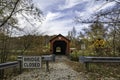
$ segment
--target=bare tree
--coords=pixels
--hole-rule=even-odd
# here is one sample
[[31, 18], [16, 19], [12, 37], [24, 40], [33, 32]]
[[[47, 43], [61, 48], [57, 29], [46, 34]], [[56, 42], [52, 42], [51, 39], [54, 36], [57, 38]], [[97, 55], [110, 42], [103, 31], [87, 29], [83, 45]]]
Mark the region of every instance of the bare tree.
[[[35, 6], [34, 7], [34, 2], [33, 4], [32, 0], [8, 0], [10, 1], [6, 0], [1, 0], [0, 3], [1, 4], [0, 7], [1, 7], [0, 10], [0, 16], [1, 14], [0, 19], [0, 27], [2, 27], [7, 23], [9, 23], [9, 25], [12, 18], [12, 21], [16, 21], [17, 20], [16, 15], [23, 15], [21, 16], [25, 17], [24, 14], [28, 14], [26, 15], [31, 16], [35, 19], [39, 20], [41, 23], [42, 19], [42, 11]], [[11, 24], [12, 26], [12, 23]]]
[[[31, 24], [31, 23], [27, 18], [29, 18], [24, 16], [26, 13], [27, 15], [32, 17], [32, 19], [39, 20], [40, 23], [42, 20], [42, 15], [43, 15], [41, 10], [36, 7], [32, 1], [33, 0], [0, 0], [0, 37], [1, 35], [0, 40], [0, 63], [6, 62], [7, 60], [7, 56], [8, 58], [7, 54], [9, 54], [9, 47], [11, 43], [10, 41], [11, 33], [13, 29], [14, 28], [18, 30], [20, 30], [20, 28], [16, 25], [18, 22], [18, 20], [16, 16], [19, 15], [21, 15], [26, 18], [27, 21]], [[0, 70], [0, 79], [2, 79], [4, 75], [4, 70]], [[24, 52], [27, 47], [28, 49], [29, 44], [27, 45], [25, 45], [25, 47]], [[27, 38], [29, 39], [28, 36]]]

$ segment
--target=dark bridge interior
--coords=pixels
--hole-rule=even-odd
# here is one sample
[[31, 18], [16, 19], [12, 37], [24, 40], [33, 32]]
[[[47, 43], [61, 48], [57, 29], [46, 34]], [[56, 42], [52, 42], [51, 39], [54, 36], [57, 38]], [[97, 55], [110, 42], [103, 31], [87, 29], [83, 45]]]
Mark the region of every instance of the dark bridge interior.
[[55, 41], [53, 44], [53, 54], [60, 55], [65, 55], [66, 54], [66, 50], [67, 44], [65, 41]]

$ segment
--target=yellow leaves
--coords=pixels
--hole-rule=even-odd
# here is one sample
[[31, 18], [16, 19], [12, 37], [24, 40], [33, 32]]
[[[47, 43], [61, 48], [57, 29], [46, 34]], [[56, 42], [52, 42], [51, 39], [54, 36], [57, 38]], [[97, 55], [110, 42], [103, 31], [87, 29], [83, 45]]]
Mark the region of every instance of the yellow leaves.
[[92, 44], [96, 47], [104, 47], [105, 43], [105, 41], [101, 39], [98, 39]]
[[94, 48], [94, 45], [90, 45], [89, 48]]
[[106, 42], [106, 41], [102, 39], [98, 39], [94, 41], [93, 41], [92, 45], [89, 46], [90, 49], [97, 48], [103, 48], [105, 46]]

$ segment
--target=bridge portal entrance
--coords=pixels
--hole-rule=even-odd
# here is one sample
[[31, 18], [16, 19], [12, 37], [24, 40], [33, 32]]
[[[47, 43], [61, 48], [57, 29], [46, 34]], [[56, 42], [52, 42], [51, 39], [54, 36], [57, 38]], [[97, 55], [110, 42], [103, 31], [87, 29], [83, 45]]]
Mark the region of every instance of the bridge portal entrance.
[[58, 53], [58, 55], [62, 55], [66, 54], [67, 44], [65, 41], [55, 41], [53, 44], [53, 53], [57, 55]]
[[50, 51], [52, 54], [61, 55], [68, 55], [70, 52], [70, 40], [60, 34], [56, 36], [50, 40]]

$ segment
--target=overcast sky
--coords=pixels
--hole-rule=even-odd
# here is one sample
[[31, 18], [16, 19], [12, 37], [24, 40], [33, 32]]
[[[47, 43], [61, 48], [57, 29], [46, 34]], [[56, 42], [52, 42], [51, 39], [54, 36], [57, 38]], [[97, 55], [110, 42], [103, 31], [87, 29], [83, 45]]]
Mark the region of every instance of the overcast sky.
[[[72, 30], [73, 26], [76, 28], [77, 32], [81, 31], [82, 29], [83, 28], [89, 26], [87, 25], [79, 24], [75, 24], [74, 20], [75, 16], [80, 16], [84, 19], [86, 19], [90, 17], [90, 16], [98, 11], [109, 8], [115, 5], [115, 2], [108, 2], [101, 0], [95, 0], [97, 1], [93, 0], [33, 0], [36, 6], [42, 10], [44, 15], [45, 19], [42, 23], [43, 24], [39, 24], [39, 23], [34, 26], [39, 27], [39, 31], [42, 32], [47, 32], [44, 34], [52, 35], [57, 34], [61, 34], [66, 36], [68, 32], [68, 31]], [[21, 23], [23, 23], [22, 21]]]

